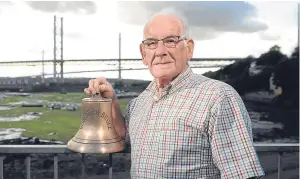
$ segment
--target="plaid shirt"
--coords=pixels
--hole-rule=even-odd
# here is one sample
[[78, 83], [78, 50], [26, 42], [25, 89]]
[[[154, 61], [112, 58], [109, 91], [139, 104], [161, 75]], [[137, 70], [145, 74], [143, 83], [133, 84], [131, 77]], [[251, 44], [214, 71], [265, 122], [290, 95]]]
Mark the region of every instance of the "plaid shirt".
[[181, 74], [166, 87], [160, 95], [157, 89], [155, 80], [136, 98], [130, 101], [125, 111], [125, 118], [127, 130], [126, 139], [131, 145], [131, 176], [133, 179], [152, 178], [174, 178], [228, 179], [258, 177], [264, 175], [263, 171], [253, 145], [251, 121], [242, 100], [236, 91], [230, 86], [223, 82], [211, 79], [204, 76], [193, 73], [189, 66], [186, 71]]

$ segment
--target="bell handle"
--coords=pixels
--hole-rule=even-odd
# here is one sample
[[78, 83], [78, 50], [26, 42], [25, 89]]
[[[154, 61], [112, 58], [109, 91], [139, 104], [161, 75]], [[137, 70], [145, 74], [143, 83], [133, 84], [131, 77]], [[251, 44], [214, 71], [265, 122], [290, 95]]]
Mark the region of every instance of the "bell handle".
[[100, 93], [95, 93], [97, 94], [92, 95], [92, 99], [103, 99], [103, 98]]

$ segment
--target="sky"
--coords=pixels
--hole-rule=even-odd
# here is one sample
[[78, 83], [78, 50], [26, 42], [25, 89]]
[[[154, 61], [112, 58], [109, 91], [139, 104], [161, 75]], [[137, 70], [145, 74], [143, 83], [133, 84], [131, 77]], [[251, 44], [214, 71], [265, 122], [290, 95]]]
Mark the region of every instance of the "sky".
[[[257, 57], [266, 52], [274, 45], [279, 45], [283, 53], [290, 55], [297, 44], [297, 15], [297, 2], [239, 2], [235, 1], [227, 2], [172, 2], [120, 1], [50, 1], [46, 2], [30, 1], [26, 2], [20, 1], [0, 1], [0, 61], [35, 60], [41, 60], [43, 50], [45, 59], [53, 59], [53, 40], [54, 14], [57, 18], [57, 48], [60, 49], [60, 18], [63, 18], [64, 41], [63, 59], [86, 59], [119, 58], [119, 33], [121, 33], [121, 58], [140, 58], [139, 45], [143, 37], [143, 27], [149, 17], [155, 13], [167, 8], [176, 10], [184, 16], [188, 23], [190, 35], [195, 41], [194, 58], [213, 58], [246, 57], [250, 55]], [[60, 58], [60, 52], [58, 49], [56, 58]]]

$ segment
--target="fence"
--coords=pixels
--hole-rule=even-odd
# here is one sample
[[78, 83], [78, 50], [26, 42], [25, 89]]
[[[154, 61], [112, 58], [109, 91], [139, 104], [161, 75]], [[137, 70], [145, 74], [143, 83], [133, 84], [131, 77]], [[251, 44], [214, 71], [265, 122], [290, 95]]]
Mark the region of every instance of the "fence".
[[[25, 160], [26, 168], [26, 178], [31, 179], [31, 164], [30, 166], [31, 161], [30, 154], [54, 154], [54, 179], [58, 179], [58, 159], [57, 154], [74, 153], [66, 148], [66, 145], [0, 145], [0, 179], [4, 179], [4, 160], [6, 154], [28, 154]], [[278, 179], [281, 179], [282, 167], [281, 162], [281, 158], [284, 152], [299, 152], [299, 144], [254, 144], [256, 149], [257, 153], [268, 152], [276, 152], [278, 155], [277, 163]], [[84, 179], [85, 175], [85, 164], [84, 166], [85, 158], [85, 154], [81, 154], [81, 178]], [[112, 168], [113, 154], [108, 154], [109, 160], [109, 179], [112, 179]], [[124, 151], [121, 153], [127, 153], [131, 151]]]

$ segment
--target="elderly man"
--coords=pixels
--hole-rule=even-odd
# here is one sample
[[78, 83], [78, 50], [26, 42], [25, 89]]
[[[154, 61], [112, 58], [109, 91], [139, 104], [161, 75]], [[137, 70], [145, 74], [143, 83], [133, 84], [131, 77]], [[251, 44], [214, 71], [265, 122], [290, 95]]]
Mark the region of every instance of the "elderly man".
[[241, 98], [233, 88], [226, 83], [208, 78], [198, 74], [194, 74], [188, 64], [193, 55], [194, 41], [186, 35], [187, 27], [183, 19], [173, 14], [159, 14], [149, 20], [144, 29], [144, 39], [140, 46], [140, 50], [143, 62], [149, 69], [154, 79], [145, 90], [136, 98], [130, 101], [123, 117], [113, 89], [110, 83], [104, 78], [98, 78], [89, 81], [89, 87], [84, 90], [87, 94], [92, 95], [100, 92], [104, 97], [113, 98], [113, 108], [112, 115], [115, 128], [119, 135], [125, 138], [131, 146], [131, 177], [135, 179], [150, 178], [189, 178], [216, 179], [220, 178], [229, 179], [238, 179], [260, 178], [264, 173], [253, 146], [251, 122], [249, 116]]

